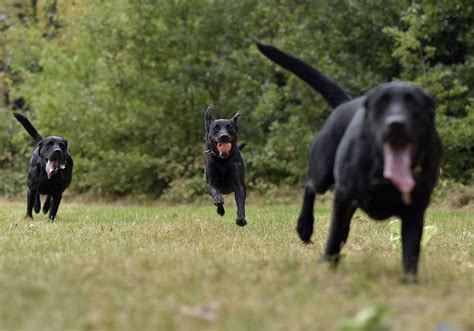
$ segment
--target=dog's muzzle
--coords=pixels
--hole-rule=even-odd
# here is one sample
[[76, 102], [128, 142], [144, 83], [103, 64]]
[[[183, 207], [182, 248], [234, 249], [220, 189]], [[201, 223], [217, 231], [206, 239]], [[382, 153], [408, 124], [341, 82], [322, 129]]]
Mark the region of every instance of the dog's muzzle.
[[219, 156], [222, 158], [226, 158], [229, 156], [232, 149], [232, 143], [228, 142], [218, 142], [216, 146], [217, 146], [217, 150], [219, 151]]
[[52, 175], [58, 172], [59, 169], [65, 169], [66, 167], [66, 162], [67, 161], [63, 160], [61, 151], [60, 150], [58, 151], [54, 151], [51, 158], [47, 160], [45, 169], [48, 179], [51, 179]]

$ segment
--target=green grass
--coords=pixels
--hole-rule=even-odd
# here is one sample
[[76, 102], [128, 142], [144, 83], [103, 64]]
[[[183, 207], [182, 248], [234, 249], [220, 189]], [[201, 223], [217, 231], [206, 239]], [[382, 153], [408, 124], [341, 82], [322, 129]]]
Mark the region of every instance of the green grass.
[[[464, 330], [474, 329], [473, 252], [473, 214], [468, 211], [430, 210], [427, 216], [427, 225], [437, 225], [438, 231], [423, 249], [420, 267], [420, 285], [401, 285], [401, 253], [391, 244], [389, 222], [379, 223], [371, 221], [361, 213], [356, 215], [340, 268], [335, 272], [315, 262], [326, 240], [330, 209], [318, 208], [312, 246], [304, 246], [298, 241], [294, 229], [299, 205], [248, 206], [248, 226], [241, 228], [235, 225], [235, 207], [229, 205], [223, 218], [216, 215], [211, 203], [201, 206], [160, 206], [154, 207], [80, 204], [62, 204], [56, 223], [50, 224], [42, 214], [31, 221], [23, 219], [25, 203], [0, 202], [0, 330], [286, 330], [336, 330], [344, 318], [352, 317], [366, 307], [385, 307], [390, 311], [384, 323], [392, 330], [434, 330], [440, 324]], [[205, 305], [216, 305], [217, 320], [207, 321], [183, 312], [183, 306], [199, 307]]]

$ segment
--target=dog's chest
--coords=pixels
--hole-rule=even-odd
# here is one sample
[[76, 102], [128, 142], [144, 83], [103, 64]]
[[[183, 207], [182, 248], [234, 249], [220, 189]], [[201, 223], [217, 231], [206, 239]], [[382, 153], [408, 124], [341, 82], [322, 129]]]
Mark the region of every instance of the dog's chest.
[[42, 176], [37, 185], [37, 189], [40, 194], [51, 194], [66, 189], [69, 183], [66, 179], [66, 175], [61, 172], [59, 172], [55, 174], [49, 179], [48, 180], [46, 175]]
[[223, 169], [215, 173], [215, 175], [213, 179], [216, 185], [222, 193], [227, 194], [233, 191], [232, 186], [233, 179], [232, 172], [225, 170], [227, 169]]
[[221, 193], [227, 194], [233, 192], [233, 183], [235, 180], [235, 172], [231, 164], [227, 164], [223, 165], [210, 163], [206, 170], [208, 179], [213, 185], [221, 191]]
[[38, 186], [38, 192], [41, 194], [50, 194], [54, 189], [54, 188], [57, 184], [52, 182], [51, 180], [43, 180], [45, 181], [41, 181]]
[[359, 206], [371, 217], [377, 220], [383, 220], [395, 215], [399, 214], [400, 208], [403, 208], [403, 204], [401, 199], [401, 195], [392, 185], [380, 185], [371, 187], [359, 197], [358, 202]]

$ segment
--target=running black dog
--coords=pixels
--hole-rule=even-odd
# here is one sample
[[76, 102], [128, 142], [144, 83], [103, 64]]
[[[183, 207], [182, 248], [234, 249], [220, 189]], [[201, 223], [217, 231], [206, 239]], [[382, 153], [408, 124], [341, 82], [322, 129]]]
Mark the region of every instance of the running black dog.
[[313, 231], [313, 211], [315, 195], [323, 193], [334, 185], [334, 206], [328, 241], [322, 259], [331, 261], [337, 264], [341, 248], [347, 240], [352, 216], [357, 208], [362, 208], [372, 219], [383, 220], [395, 215], [402, 219], [403, 267], [408, 280], [416, 279], [425, 211], [428, 206], [440, 170], [441, 143], [435, 127], [435, 100], [426, 92], [410, 84], [398, 82], [382, 84], [353, 101], [338, 84], [302, 61], [285, 53], [274, 47], [257, 43], [259, 50], [268, 58], [298, 76], [323, 96], [334, 110], [326, 121], [312, 147], [302, 209], [297, 224], [297, 232], [302, 240], [308, 244]]
[[65, 139], [55, 136], [42, 137], [28, 120], [28, 119], [18, 113], [14, 113], [15, 118], [19, 121], [34, 140], [36, 144], [32, 157], [29, 164], [27, 183], [28, 187], [27, 204], [27, 216], [32, 218], [32, 209], [38, 214], [41, 208], [40, 194], [48, 195], [42, 209], [45, 214], [49, 211], [49, 219], [54, 222], [61, 200], [63, 192], [70, 184], [72, 178], [73, 162], [68, 147], [68, 143]]
[[209, 107], [205, 114], [206, 142], [207, 150], [205, 154], [205, 172], [209, 194], [213, 197], [214, 203], [217, 207], [217, 213], [222, 216], [225, 214], [223, 194], [229, 194], [234, 191], [237, 208], [237, 217], [236, 222], [238, 226], [246, 226], [245, 211], [246, 190], [245, 181], [245, 166], [241, 151], [245, 144], [237, 145], [238, 137], [238, 133], [237, 118], [241, 116], [241, 112], [237, 112], [231, 119], [218, 119], [214, 120], [212, 117], [212, 107]]

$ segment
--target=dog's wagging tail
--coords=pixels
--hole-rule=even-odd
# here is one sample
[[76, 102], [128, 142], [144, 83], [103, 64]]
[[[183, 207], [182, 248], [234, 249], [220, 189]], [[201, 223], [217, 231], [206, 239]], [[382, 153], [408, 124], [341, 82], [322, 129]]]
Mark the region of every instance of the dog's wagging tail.
[[257, 41], [256, 44], [261, 53], [274, 62], [291, 72], [310, 85], [316, 92], [320, 93], [323, 97], [333, 109], [345, 102], [346, 102], [352, 99], [339, 84], [326, 76], [316, 69], [310, 66], [301, 60], [295, 57], [285, 53], [276, 47], [263, 44]]
[[34, 140], [36, 144], [37, 143], [40, 142], [43, 138], [33, 126], [29, 121], [27, 118], [20, 114], [15, 112], [14, 116], [22, 125]]

